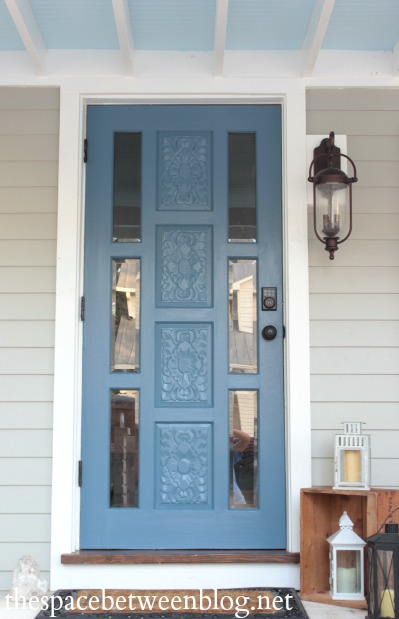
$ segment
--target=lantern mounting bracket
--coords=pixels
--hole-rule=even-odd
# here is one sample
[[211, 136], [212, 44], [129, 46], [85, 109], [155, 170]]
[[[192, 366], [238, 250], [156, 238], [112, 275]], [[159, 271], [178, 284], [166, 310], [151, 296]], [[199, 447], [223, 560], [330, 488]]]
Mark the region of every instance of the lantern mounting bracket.
[[328, 138], [324, 138], [321, 142], [319, 146], [314, 149], [313, 156], [316, 160], [314, 167], [314, 173], [316, 176], [318, 172], [329, 167], [333, 167], [337, 169], [341, 169], [340, 157], [341, 151], [339, 147], [335, 146], [335, 133], [331, 131]]

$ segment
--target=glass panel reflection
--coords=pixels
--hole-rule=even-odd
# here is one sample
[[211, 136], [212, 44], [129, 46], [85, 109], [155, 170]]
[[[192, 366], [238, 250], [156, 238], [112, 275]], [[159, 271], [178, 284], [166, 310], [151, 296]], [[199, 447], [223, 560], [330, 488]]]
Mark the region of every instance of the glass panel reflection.
[[140, 259], [129, 259], [119, 258], [112, 261], [112, 348], [112, 356], [111, 363], [112, 371], [139, 371], [140, 320]]
[[250, 259], [230, 259], [229, 264], [229, 373], [257, 373], [257, 265], [256, 260]]
[[111, 390], [110, 468], [110, 507], [138, 507], [138, 447], [139, 425], [139, 392], [135, 390]]
[[229, 133], [228, 140], [228, 197], [229, 219], [229, 233], [228, 237], [230, 242], [256, 242], [257, 235], [256, 230], [256, 133]]
[[140, 222], [141, 214], [141, 133], [114, 133], [114, 177], [113, 200], [113, 242], [138, 242], [141, 238]]
[[230, 453], [230, 508], [253, 508], [258, 506], [258, 400], [257, 391], [236, 390], [229, 392], [229, 431]]

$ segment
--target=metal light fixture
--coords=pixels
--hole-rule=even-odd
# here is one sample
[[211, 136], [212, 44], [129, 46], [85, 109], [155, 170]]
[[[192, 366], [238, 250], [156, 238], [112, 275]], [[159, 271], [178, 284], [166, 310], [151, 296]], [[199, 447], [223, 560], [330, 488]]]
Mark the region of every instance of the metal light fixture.
[[364, 600], [364, 547], [366, 544], [353, 530], [353, 524], [346, 511], [342, 515], [339, 521], [340, 530], [330, 536], [327, 540], [330, 545], [330, 594], [333, 600]]
[[[355, 165], [351, 158], [341, 153], [339, 148], [334, 145], [334, 131], [329, 136], [321, 141], [320, 146], [314, 149], [314, 157], [310, 165], [308, 181], [313, 183], [313, 219], [314, 231], [318, 240], [325, 244], [325, 250], [329, 252], [330, 261], [334, 259], [334, 252], [338, 250], [338, 245], [348, 239], [352, 230], [352, 183], [357, 182]], [[353, 167], [353, 177], [349, 177], [341, 168], [341, 158], [347, 159]]]
[[399, 618], [399, 526], [395, 523], [385, 524], [385, 533], [378, 533], [367, 539], [368, 587], [368, 619], [395, 618]]
[[369, 435], [362, 434], [362, 422], [344, 422], [344, 432], [335, 436], [334, 473], [334, 489], [366, 490], [370, 490], [370, 439]]

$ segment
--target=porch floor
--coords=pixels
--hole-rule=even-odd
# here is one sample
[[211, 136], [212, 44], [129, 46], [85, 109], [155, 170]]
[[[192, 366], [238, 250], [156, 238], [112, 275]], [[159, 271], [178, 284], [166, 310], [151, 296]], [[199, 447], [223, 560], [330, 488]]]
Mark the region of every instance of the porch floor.
[[349, 608], [326, 604], [322, 604], [313, 602], [307, 602], [303, 601], [302, 603], [310, 619], [365, 619], [367, 615], [367, 610], [357, 610]]

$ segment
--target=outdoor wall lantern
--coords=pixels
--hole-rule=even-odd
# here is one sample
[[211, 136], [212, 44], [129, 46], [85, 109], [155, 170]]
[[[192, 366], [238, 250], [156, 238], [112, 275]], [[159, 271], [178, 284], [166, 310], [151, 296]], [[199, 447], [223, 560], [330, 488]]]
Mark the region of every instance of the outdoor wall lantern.
[[[322, 140], [319, 147], [314, 149], [314, 157], [310, 165], [308, 181], [313, 183], [313, 219], [314, 231], [318, 240], [325, 244], [325, 250], [329, 252], [330, 261], [334, 259], [334, 252], [338, 250], [338, 245], [347, 240], [352, 230], [352, 183], [357, 182], [355, 165], [351, 158], [341, 153], [339, 148], [334, 145], [334, 132], [331, 132], [328, 138]], [[347, 159], [353, 167], [354, 176], [349, 178], [345, 172], [341, 170], [341, 158]]]
[[394, 523], [385, 524], [385, 533], [379, 532], [367, 539], [368, 576], [368, 619], [395, 618], [399, 618], [399, 525]]
[[370, 486], [370, 436], [362, 434], [362, 422], [344, 422], [344, 434], [335, 435], [334, 480], [334, 489], [369, 490]]
[[366, 544], [353, 530], [353, 523], [345, 510], [339, 521], [339, 530], [327, 539], [330, 546], [330, 594], [333, 600], [364, 600], [364, 547]]

